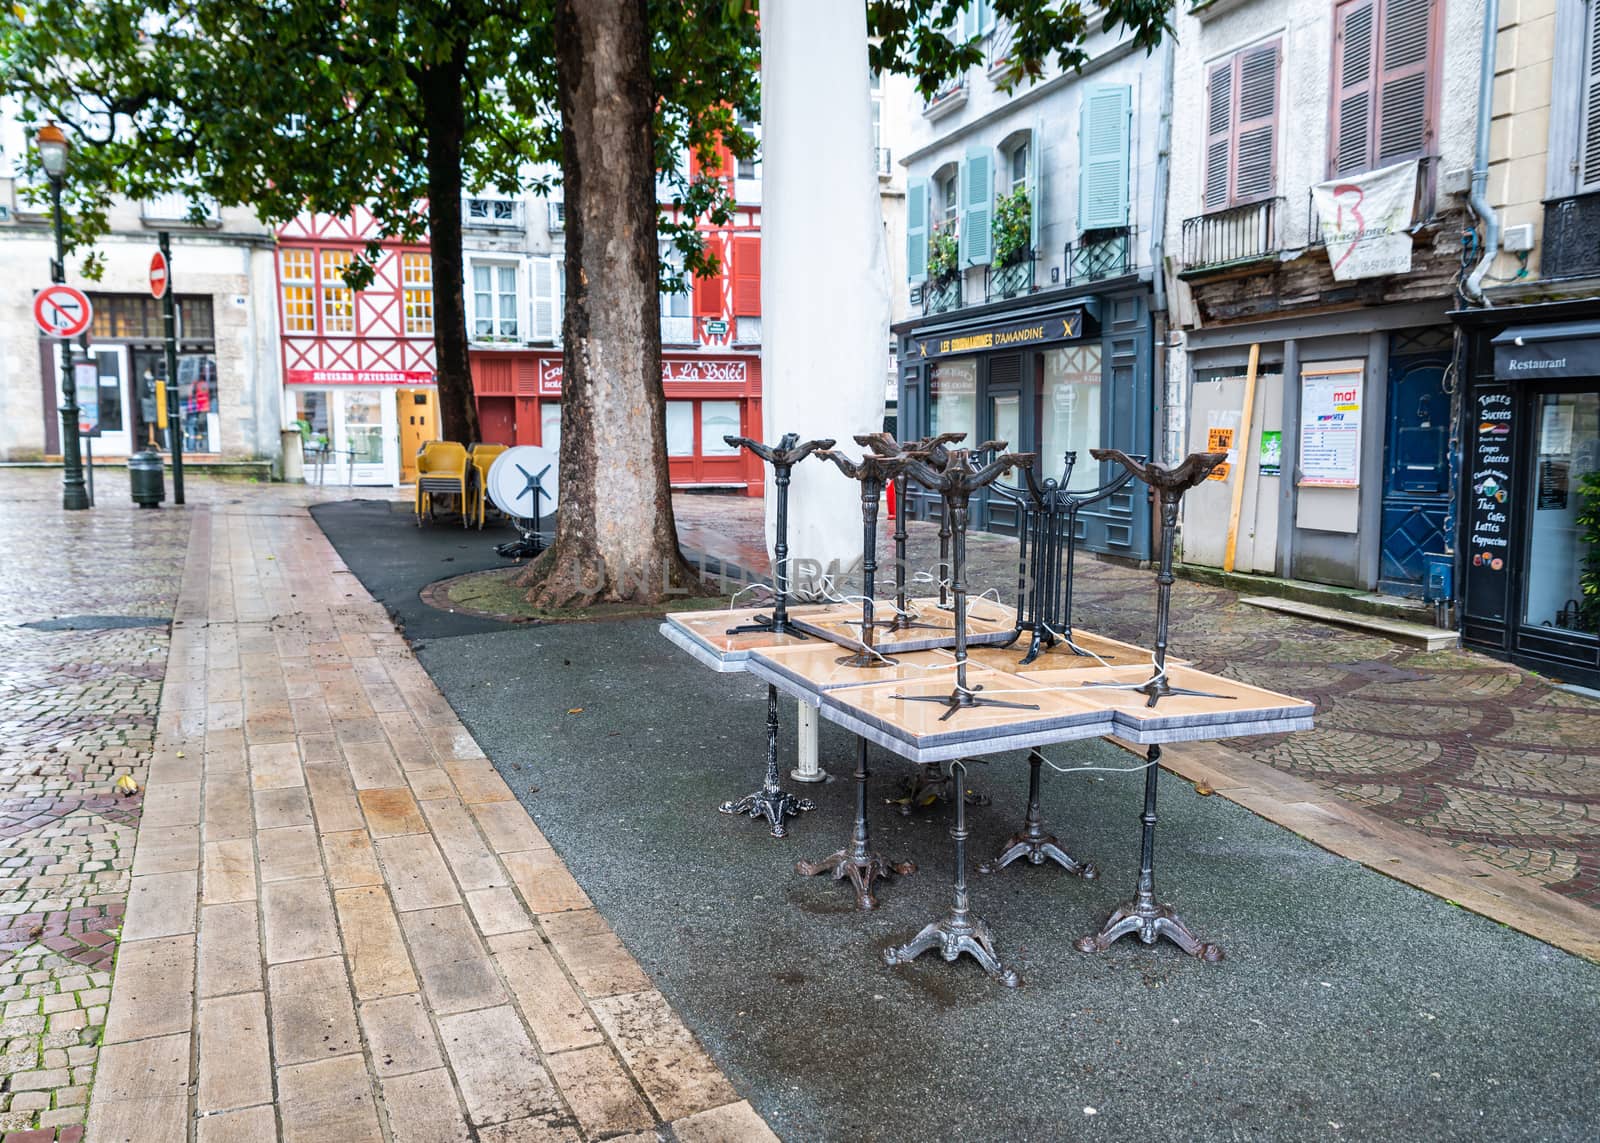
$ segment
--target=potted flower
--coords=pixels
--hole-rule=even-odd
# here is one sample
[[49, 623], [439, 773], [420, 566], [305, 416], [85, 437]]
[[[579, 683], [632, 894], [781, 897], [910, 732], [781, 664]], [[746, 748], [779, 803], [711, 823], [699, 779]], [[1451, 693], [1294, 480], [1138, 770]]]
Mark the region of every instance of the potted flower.
[[1009, 267], [1025, 260], [1030, 254], [1032, 219], [1031, 203], [1027, 187], [1019, 186], [1009, 194], [1003, 195], [996, 201], [993, 228], [995, 261], [1000, 268]]
[[956, 277], [959, 272], [959, 245], [954, 225], [936, 229], [930, 235], [929, 250], [929, 273], [936, 285], [945, 285]]

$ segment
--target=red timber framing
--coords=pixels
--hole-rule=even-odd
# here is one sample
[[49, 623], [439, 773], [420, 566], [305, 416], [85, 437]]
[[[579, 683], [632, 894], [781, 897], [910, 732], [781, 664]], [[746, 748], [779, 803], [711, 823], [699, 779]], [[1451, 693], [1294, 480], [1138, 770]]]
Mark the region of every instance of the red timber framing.
[[349, 218], [305, 214], [279, 229], [276, 268], [284, 378], [287, 385], [409, 386], [432, 385], [435, 376], [431, 255], [429, 245], [386, 242], [371, 287], [353, 294], [344, 287], [337, 268], [362, 250], [375, 228], [370, 213], [359, 209]]

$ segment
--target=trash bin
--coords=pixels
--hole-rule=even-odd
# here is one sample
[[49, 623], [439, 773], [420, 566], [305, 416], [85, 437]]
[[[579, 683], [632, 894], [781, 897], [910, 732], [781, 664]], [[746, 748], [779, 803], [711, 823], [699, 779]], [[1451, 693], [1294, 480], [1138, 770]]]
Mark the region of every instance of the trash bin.
[[282, 480], [291, 483], [304, 483], [304, 440], [298, 428], [281, 429], [282, 469]]
[[158, 451], [146, 450], [129, 457], [128, 468], [132, 501], [142, 508], [159, 508], [165, 497], [163, 457]]

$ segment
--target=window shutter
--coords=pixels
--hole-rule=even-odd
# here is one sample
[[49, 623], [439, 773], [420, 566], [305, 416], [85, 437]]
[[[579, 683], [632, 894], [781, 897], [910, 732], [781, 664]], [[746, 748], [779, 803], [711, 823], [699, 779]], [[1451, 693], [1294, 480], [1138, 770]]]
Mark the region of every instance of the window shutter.
[[547, 258], [538, 258], [531, 261], [533, 289], [532, 287], [533, 335], [534, 340], [553, 340], [555, 336], [555, 304], [554, 261]]
[[1040, 122], [1036, 119], [1029, 138], [1029, 158], [1028, 185], [1031, 212], [1030, 227], [1030, 248], [1036, 255], [1040, 248], [1043, 190], [1041, 178], [1044, 168], [1040, 154], [1044, 138]]
[[1097, 85], [1087, 90], [1082, 107], [1080, 130], [1080, 230], [1086, 230], [1127, 226], [1131, 100], [1131, 88], [1126, 85]]
[[928, 230], [929, 184], [926, 179], [917, 178], [908, 181], [906, 215], [907, 224], [906, 231], [907, 250], [906, 254], [907, 278], [910, 284], [920, 284], [927, 279], [929, 237]]
[[1579, 191], [1584, 192], [1600, 189], [1600, 3], [1590, 3], [1585, 48], [1585, 72], [1581, 126], [1582, 133], [1579, 145]]
[[1336, 176], [1361, 172], [1370, 168], [1375, 114], [1374, 101], [1377, 42], [1376, 0], [1348, 0], [1337, 9], [1336, 20], [1331, 137], [1330, 174]]
[[962, 211], [959, 232], [959, 255], [962, 267], [988, 264], [992, 258], [993, 202], [993, 163], [991, 151], [985, 147], [969, 152], [961, 170]]
[[760, 295], [760, 236], [735, 236], [732, 241], [733, 253], [732, 260], [734, 315], [742, 317], [757, 317], [761, 314]]
[[1233, 124], [1233, 79], [1235, 59], [1231, 57], [1210, 69], [1207, 84], [1208, 99], [1203, 197], [1203, 209], [1210, 211], [1229, 206], [1229, 183], [1232, 164]]
[[1381, 68], [1379, 80], [1375, 167], [1407, 159], [1425, 156], [1432, 141], [1430, 74], [1433, 55], [1431, 30], [1435, 0], [1384, 0], [1381, 12]]
[[1275, 166], [1280, 44], [1275, 42], [1242, 52], [1238, 61], [1238, 100], [1236, 114], [1232, 203], [1260, 201], [1271, 196], [1275, 188]]
[[718, 249], [719, 269], [715, 275], [706, 277], [696, 276], [693, 285], [693, 315], [698, 318], [719, 319], [723, 317], [723, 280], [728, 268], [725, 251]]

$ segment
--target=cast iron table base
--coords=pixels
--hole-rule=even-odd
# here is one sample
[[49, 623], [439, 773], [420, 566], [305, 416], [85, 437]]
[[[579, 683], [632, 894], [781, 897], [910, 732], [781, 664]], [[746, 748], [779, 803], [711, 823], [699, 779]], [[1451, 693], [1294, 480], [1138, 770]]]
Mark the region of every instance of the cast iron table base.
[[871, 851], [867, 811], [867, 744], [865, 738], [858, 738], [856, 772], [856, 811], [851, 841], [845, 848], [817, 861], [798, 861], [795, 866], [796, 873], [809, 877], [831, 872], [834, 881], [849, 880], [854, 888], [858, 909], [869, 910], [877, 907], [877, 900], [872, 890], [874, 883], [888, 878], [892, 874], [908, 875], [917, 871], [913, 862], [891, 862]]
[[1075, 943], [1078, 950], [1087, 953], [1104, 951], [1123, 936], [1134, 934], [1146, 945], [1152, 945], [1165, 936], [1184, 952], [1209, 963], [1217, 963], [1225, 957], [1221, 946], [1200, 941], [1185, 922], [1170, 905], [1156, 903], [1153, 879], [1153, 857], [1157, 783], [1161, 747], [1152, 745], [1149, 749], [1145, 783], [1144, 806], [1142, 816], [1141, 865], [1135, 898], [1115, 910], [1098, 933], [1083, 937]]
[[[894, 805], [902, 816], [910, 816], [913, 811], [948, 801], [955, 776], [945, 771], [940, 763], [923, 763], [917, 765], [915, 773], [904, 780], [902, 797], [885, 800], [885, 805]], [[988, 806], [992, 799], [962, 785], [964, 801], [971, 806]]]
[[993, 860], [979, 865], [979, 873], [996, 873], [1025, 856], [1030, 864], [1041, 865], [1048, 859], [1056, 862], [1067, 872], [1088, 881], [1097, 878], [1098, 870], [1092, 863], [1080, 863], [1062, 849], [1056, 837], [1044, 831], [1040, 800], [1040, 780], [1043, 757], [1036, 749], [1029, 756], [1030, 770], [1028, 804], [1023, 829], [1010, 837]]
[[[989, 976], [1008, 987], [1017, 987], [1023, 982], [1017, 971], [1001, 962], [995, 949], [992, 935], [986, 923], [970, 913], [965, 868], [967, 831], [964, 799], [957, 799], [955, 824], [951, 831], [955, 846], [955, 876], [952, 908], [945, 917], [928, 925], [906, 944], [886, 949], [883, 955], [887, 966], [907, 964], [929, 949], [937, 948], [945, 961], [953, 963], [964, 953], [973, 957]], [[959, 761], [951, 765], [952, 773], [961, 770], [963, 781], [965, 768]]]
[[778, 753], [778, 692], [775, 686], [768, 686], [767, 734], [767, 766], [764, 782], [760, 789], [739, 799], [726, 801], [719, 806], [719, 812], [727, 814], [747, 814], [754, 819], [765, 819], [771, 824], [771, 835], [775, 838], [785, 838], [787, 831], [785, 823], [787, 818], [815, 809], [815, 803], [783, 790], [779, 784]]
[[801, 443], [797, 433], [784, 434], [777, 446], [768, 446], [748, 438], [726, 435], [722, 438], [730, 447], [747, 449], [773, 467], [776, 493], [776, 518], [774, 552], [775, 583], [773, 614], [754, 617], [751, 622], [728, 629], [727, 634], [763, 632], [803, 639], [809, 637], [789, 623], [787, 607], [790, 584], [788, 571], [787, 512], [789, 489], [793, 467], [816, 450], [832, 448], [835, 442], [831, 439], [814, 440]]

